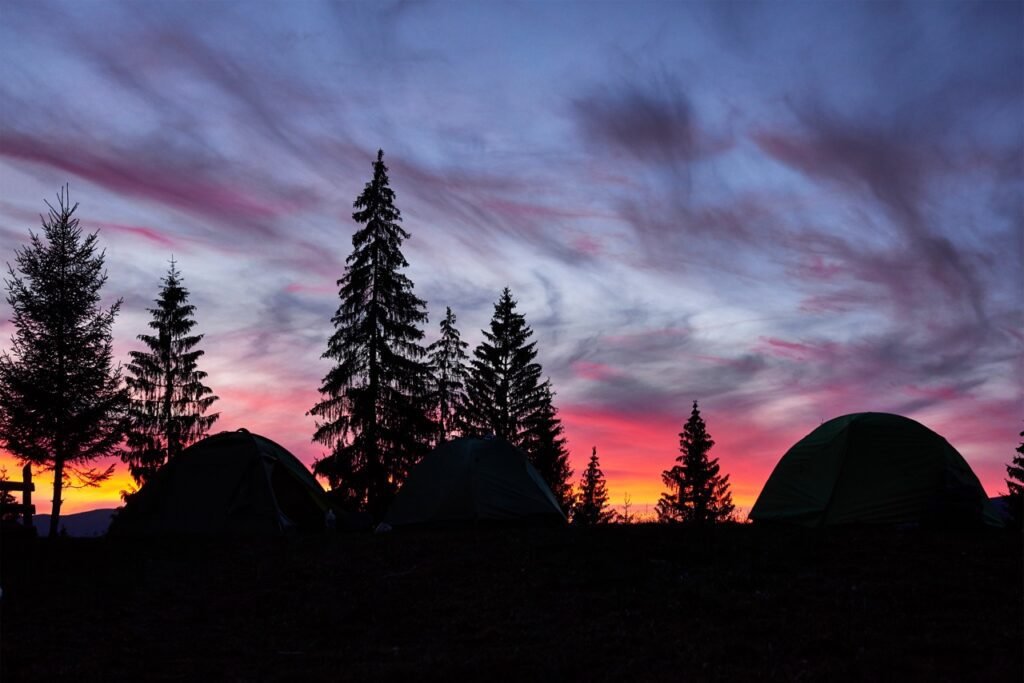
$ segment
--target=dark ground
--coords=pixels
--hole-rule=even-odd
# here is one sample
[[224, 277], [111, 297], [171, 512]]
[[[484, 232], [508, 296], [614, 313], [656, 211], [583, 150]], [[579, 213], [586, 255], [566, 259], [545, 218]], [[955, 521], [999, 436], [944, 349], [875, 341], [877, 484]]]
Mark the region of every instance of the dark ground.
[[1022, 681], [1022, 553], [1020, 535], [992, 530], [944, 532], [845, 529], [823, 533], [735, 525], [706, 534], [665, 526], [643, 525], [594, 529], [472, 529], [296, 538], [249, 544], [127, 542], [114, 539], [58, 539], [57, 543], [3, 541], [0, 676], [5, 683], [26, 680], [557, 680], [823, 680]]

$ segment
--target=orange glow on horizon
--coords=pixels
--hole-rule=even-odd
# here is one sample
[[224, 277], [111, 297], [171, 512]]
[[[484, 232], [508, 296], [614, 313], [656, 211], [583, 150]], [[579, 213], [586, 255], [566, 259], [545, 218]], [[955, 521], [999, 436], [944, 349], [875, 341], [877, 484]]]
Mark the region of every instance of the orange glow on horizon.
[[[122, 505], [121, 491], [134, 489], [135, 485], [125, 465], [114, 457], [96, 461], [95, 465], [99, 470], [115, 463], [115, 469], [112, 477], [96, 487], [69, 487], [65, 485], [62, 491], [62, 514], [72, 514], [100, 508], [114, 508]], [[33, 468], [33, 482], [36, 488], [31, 495], [37, 514], [47, 514], [51, 512], [53, 493], [53, 471], [43, 471], [38, 468]], [[20, 480], [22, 468], [17, 459], [6, 452], [0, 450], [0, 468], [6, 468], [6, 475], [9, 480]], [[20, 493], [13, 494], [20, 499]]]
[[[687, 417], [662, 414], [635, 416], [566, 403], [559, 412], [571, 452], [572, 486], [577, 487], [594, 445], [606, 480], [610, 504], [620, 512], [628, 493], [632, 515], [640, 519], [652, 519], [656, 503], [664, 491], [660, 473], [672, 466], [678, 453], [678, 434]], [[804, 427], [769, 428], [751, 421], [748, 416], [702, 406], [702, 413], [716, 443], [710, 455], [718, 458], [722, 472], [729, 475], [733, 500], [739, 519], [744, 519], [778, 460], [795, 441], [802, 438]], [[233, 430], [243, 426], [281, 444], [310, 468], [323, 449], [310, 442], [312, 419], [296, 419], [289, 406], [310, 404], [312, 392], [293, 388], [273, 395], [230, 388], [221, 394], [246, 410], [223, 413], [213, 431]], [[115, 508], [122, 505], [121, 492], [135, 488], [126, 466], [116, 456], [95, 462], [97, 469], [115, 464], [114, 476], [96, 488], [64, 488], [62, 512], [69, 514], [100, 508]], [[35, 469], [33, 477], [36, 484], [33, 500], [37, 514], [51, 511], [52, 473]], [[1001, 467], [971, 465], [990, 496], [1002, 493]], [[14, 457], [0, 449], [0, 463], [10, 479], [20, 479], [21, 467]], [[244, 415], [263, 417], [258, 425], [240, 418]], [[729, 425], [744, 425], [746, 429], [728, 429]]]

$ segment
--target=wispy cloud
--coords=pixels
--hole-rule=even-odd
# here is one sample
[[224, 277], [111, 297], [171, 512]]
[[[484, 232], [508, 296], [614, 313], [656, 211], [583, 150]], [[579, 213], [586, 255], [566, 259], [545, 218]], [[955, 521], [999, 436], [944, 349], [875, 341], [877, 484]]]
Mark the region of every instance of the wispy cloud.
[[577, 466], [597, 445], [617, 500], [624, 485], [655, 499], [691, 400], [700, 400], [733, 483], [751, 497], [787, 445], [833, 415], [864, 409], [906, 412], [948, 436], [992, 483], [1020, 418], [1024, 267], [1024, 10], [1019, 3], [810, 3], [808, 2], [651, 4], [638, 13], [620, 4], [573, 3], [552, 12], [535, 6], [438, 3], [287, 3], [267, 8], [249, 3], [128, 4], [7, 2], [0, 28], [0, 185], [0, 243], [13, 251], [38, 224], [38, 201], [69, 180], [86, 229], [99, 228], [108, 253], [109, 293], [126, 299], [118, 327], [118, 349], [132, 348], [171, 252], [178, 258], [198, 309], [211, 385], [221, 397], [222, 426], [262, 429], [311, 462], [309, 407], [326, 367], [322, 354], [353, 229], [351, 203], [366, 182], [377, 148], [383, 148], [406, 228], [410, 273], [433, 314], [453, 306], [465, 339], [476, 342], [502, 287], [510, 284], [535, 332], [545, 372], [553, 380]]

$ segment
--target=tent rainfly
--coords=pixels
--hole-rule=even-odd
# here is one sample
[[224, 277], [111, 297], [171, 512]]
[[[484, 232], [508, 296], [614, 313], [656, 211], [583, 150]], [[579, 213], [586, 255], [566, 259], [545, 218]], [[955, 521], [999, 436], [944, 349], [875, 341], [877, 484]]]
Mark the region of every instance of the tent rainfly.
[[942, 437], [916, 421], [897, 415], [882, 413], [857, 413], [836, 418], [822, 424], [790, 448], [775, 467], [751, 511], [750, 518], [758, 522], [782, 522], [812, 527], [851, 524], [969, 524], [994, 521], [987, 511], [987, 497], [978, 479], [962, 456]]
[[521, 450], [502, 439], [482, 439], [461, 438], [441, 445], [414, 467], [393, 502], [385, 518], [386, 522], [393, 526], [485, 520], [544, 520], [558, 523], [565, 521], [565, 517], [548, 486]]
[[326, 515], [330, 507], [323, 489], [306, 467], [286, 449], [266, 438], [243, 429], [233, 432], [223, 432], [197, 442], [161, 468], [155, 477], [130, 498], [124, 509], [117, 515], [111, 527], [111, 534], [142, 535], [167, 534], [208, 535], [272, 535], [298, 530], [324, 529]]

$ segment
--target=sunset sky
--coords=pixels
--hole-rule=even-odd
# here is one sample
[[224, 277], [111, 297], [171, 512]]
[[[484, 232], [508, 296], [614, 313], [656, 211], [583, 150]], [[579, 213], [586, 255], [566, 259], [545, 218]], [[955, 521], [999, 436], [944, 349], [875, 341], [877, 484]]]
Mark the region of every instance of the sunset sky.
[[[330, 363], [322, 358], [353, 229], [351, 207], [382, 147], [410, 239], [404, 247], [416, 293], [429, 303], [428, 343], [449, 305], [465, 340], [475, 347], [503, 286], [510, 286], [536, 336], [541, 364], [555, 387], [577, 478], [596, 445], [615, 504], [628, 492], [637, 513], [656, 502], [692, 401], [698, 399], [738, 505], [748, 509], [784, 450], [823, 421], [852, 411], [889, 411], [915, 418], [945, 436], [968, 460], [991, 496], [1005, 491], [1005, 468], [1024, 428], [1024, 5], [1020, 2], [548, 2], [544, 3], [76, 2], [3, 1], [0, 5], [0, 252], [8, 263], [65, 182], [85, 228], [99, 231], [109, 275], [104, 295], [125, 300], [114, 330], [116, 357], [126, 363], [173, 254], [193, 298], [220, 429], [247, 428], [280, 442], [308, 464], [322, 453], [307, 415]], [[103, 489], [67, 491], [66, 512], [116, 505], [129, 479], [124, 465]], [[0, 344], [10, 349], [10, 306], [1, 304]], [[43, 477], [36, 507], [49, 510], [49, 484]]]

